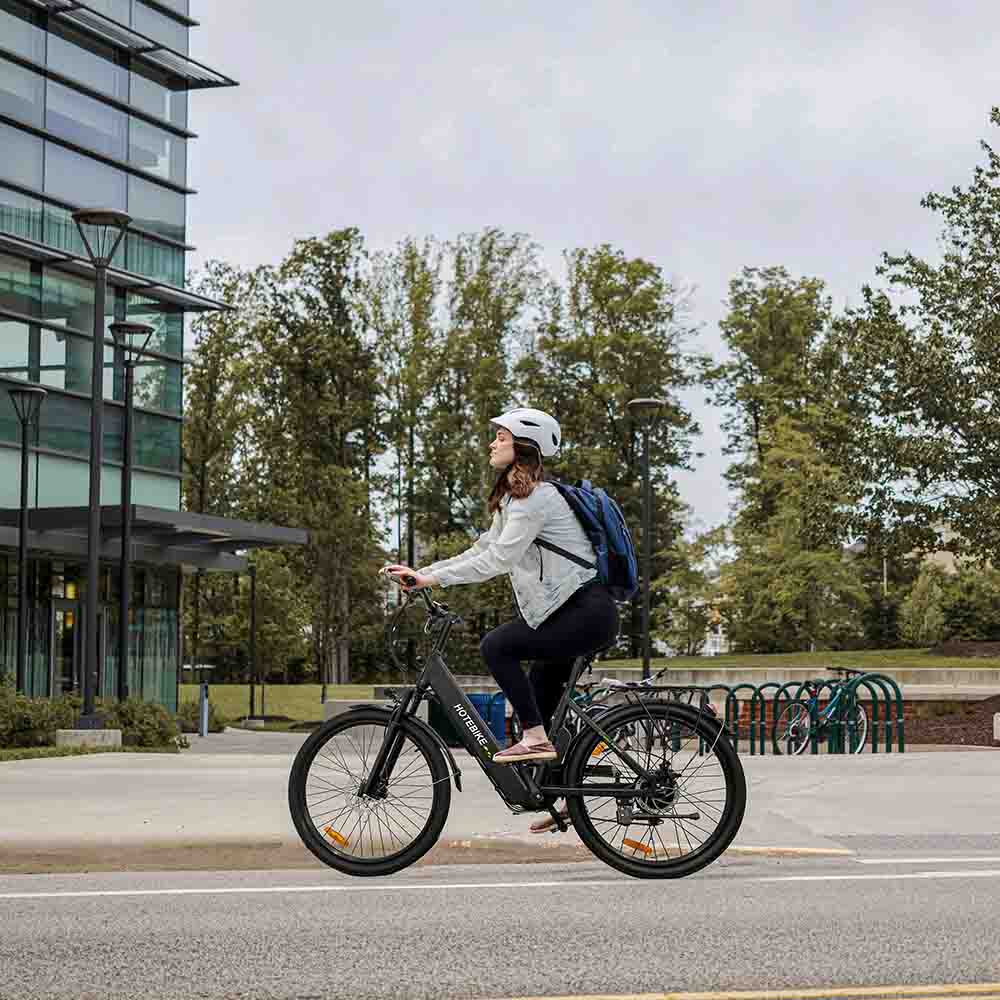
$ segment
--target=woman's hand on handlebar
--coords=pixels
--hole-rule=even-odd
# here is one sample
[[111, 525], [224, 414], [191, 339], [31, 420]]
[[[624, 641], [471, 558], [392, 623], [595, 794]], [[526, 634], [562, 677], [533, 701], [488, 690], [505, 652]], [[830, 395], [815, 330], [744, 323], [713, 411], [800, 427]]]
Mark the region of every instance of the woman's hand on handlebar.
[[409, 567], [401, 564], [393, 564], [383, 568], [383, 572], [406, 592], [414, 591], [435, 586], [439, 582], [433, 575], [424, 575]]

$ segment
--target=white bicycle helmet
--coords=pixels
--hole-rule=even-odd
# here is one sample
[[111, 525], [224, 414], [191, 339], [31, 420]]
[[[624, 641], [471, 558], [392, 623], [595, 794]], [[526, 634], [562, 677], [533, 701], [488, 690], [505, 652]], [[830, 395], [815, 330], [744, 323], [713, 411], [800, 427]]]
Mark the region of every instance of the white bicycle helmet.
[[490, 423], [504, 428], [511, 432], [515, 439], [522, 439], [530, 442], [538, 448], [542, 457], [546, 458], [554, 456], [559, 448], [561, 440], [560, 424], [550, 415], [541, 410], [530, 408], [516, 408], [492, 419]]

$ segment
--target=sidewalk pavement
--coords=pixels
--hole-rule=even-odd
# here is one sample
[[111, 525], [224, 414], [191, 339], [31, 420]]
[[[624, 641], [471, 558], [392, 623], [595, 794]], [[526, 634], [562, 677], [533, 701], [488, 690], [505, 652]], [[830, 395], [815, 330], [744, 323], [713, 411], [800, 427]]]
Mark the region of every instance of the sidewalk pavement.
[[[287, 812], [287, 781], [292, 759], [304, 735], [231, 730], [205, 739], [192, 738], [192, 748], [179, 755], [114, 754], [24, 761], [0, 764], [0, 870], [45, 870], [46, 864], [31, 869], [29, 858], [92, 858], [130, 855], [143, 848], [169, 851], [219, 849], [220, 868], [227, 856], [256, 851], [261, 862], [248, 867], [267, 867], [267, 852], [294, 849], [302, 864], [309, 864]], [[910, 750], [904, 754], [844, 756], [741, 757], [750, 788], [746, 818], [734, 845], [735, 853], [842, 854], [880, 838], [902, 838], [924, 846], [933, 840], [972, 844], [970, 837], [1000, 845], [1000, 752], [989, 750], [928, 753]], [[456, 751], [465, 791], [453, 790], [450, 815], [441, 839], [442, 845], [465, 849], [487, 847], [547, 853], [554, 846], [570, 852], [582, 850], [574, 832], [530, 836], [531, 815], [513, 815], [504, 807], [486, 778], [464, 751]]]

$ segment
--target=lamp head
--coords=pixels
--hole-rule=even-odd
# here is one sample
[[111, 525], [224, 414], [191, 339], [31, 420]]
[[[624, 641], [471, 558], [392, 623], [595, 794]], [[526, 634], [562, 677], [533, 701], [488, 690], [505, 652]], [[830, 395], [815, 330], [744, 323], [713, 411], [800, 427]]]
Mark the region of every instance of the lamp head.
[[115, 342], [124, 351], [126, 363], [132, 363], [146, 350], [149, 341], [156, 328], [149, 324], [130, 321], [122, 321], [109, 324], [109, 329]]
[[9, 394], [21, 425], [26, 426], [34, 421], [37, 417], [43, 401], [47, 395], [47, 390], [37, 386], [26, 386], [10, 389]]
[[632, 417], [642, 426], [649, 426], [658, 418], [667, 404], [666, 400], [658, 398], [636, 398], [627, 402], [627, 408]]
[[81, 236], [91, 262], [94, 266], [105, 267], [109, 265], [132, 220], [128, 214], [116, 210], [96, 208], [79, 209], [71, 214]]

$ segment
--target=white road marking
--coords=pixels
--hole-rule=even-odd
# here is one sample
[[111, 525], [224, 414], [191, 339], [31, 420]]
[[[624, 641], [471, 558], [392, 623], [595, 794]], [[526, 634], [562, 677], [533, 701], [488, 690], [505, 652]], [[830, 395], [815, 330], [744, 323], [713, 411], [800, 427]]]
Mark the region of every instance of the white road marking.
[[940, 857], [918, 858], [894, 858], [890, 857], [878, 858], [854, 859], [860, 864], [870, 865], [881, 864], [945, 864], [994, 863], [1000, 862], [1000, 856], [984, 856], [974, 857]]
[[1000, 869], [977, 869], [965, 871], [931, 871], [923, 872], [823, 875], [800, 875], [756, 878], [751, 881], [759, 882], [797, 882], [820, 881], [856, 881], [938, 879], [959, 878], [991, 878], [1000, 877]]
[[632, 883], [630, 879], [611, 880], [549, 881], [502, 883], [466, 883], [351, 885], [316, 885], [253, 887], [212, 887], [122, 890], [89, 890], [41, 892], [18, 892], [0, 893], [0, 900], [11, 900], [164, 896], [265, 894], [288, 893], [373, 892], [380, 892], [504, 889], [621, 885]]

